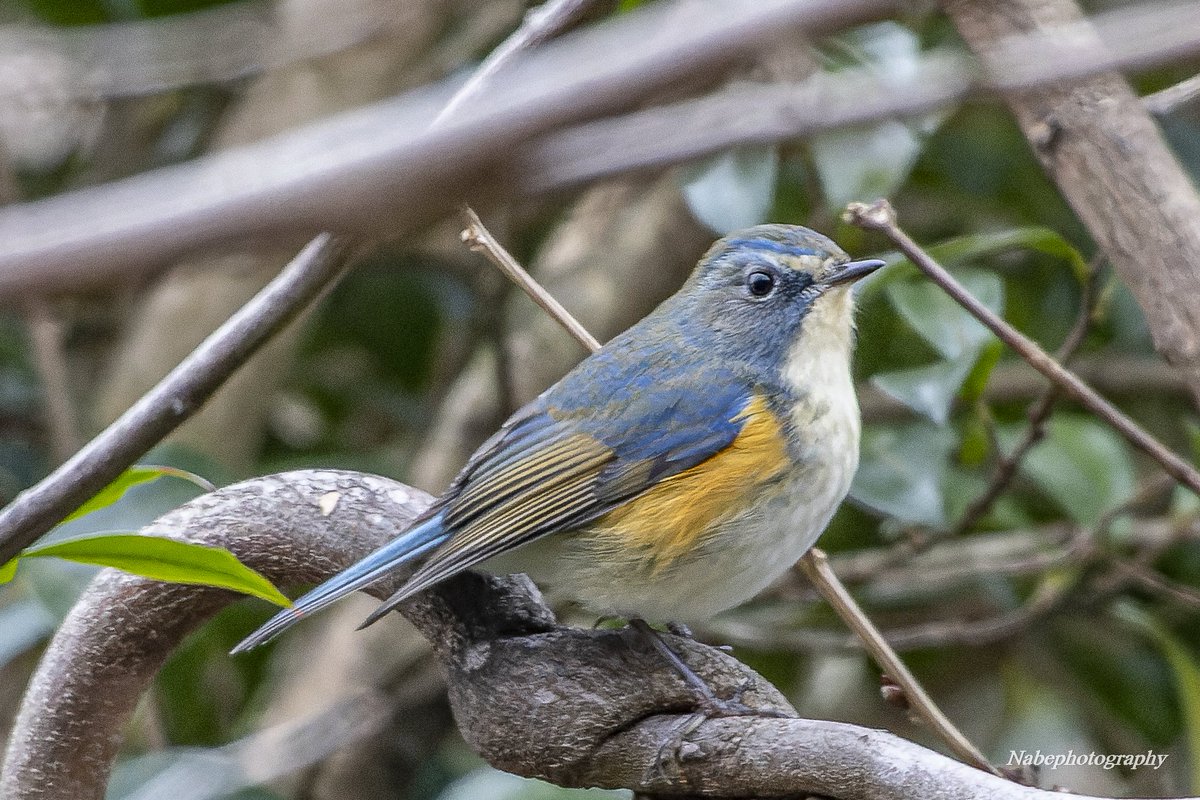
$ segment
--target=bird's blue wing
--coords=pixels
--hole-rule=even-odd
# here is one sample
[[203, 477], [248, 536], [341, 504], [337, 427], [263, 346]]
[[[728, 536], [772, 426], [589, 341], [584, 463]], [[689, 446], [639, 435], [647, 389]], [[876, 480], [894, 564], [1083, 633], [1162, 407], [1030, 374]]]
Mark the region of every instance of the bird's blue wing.
[[709, 369], [703, 381], [650, 346], [643, 352], [627, 344], [617, 352], [601, 351], [515, 415], [478, 450], [436, 505], [410, 531], [298, 600], [296, 609], [282, 612], [237, 648], [241, 650], [270, 638], [298, 619], [367, 584], [402, 564], [426, 558], [406, 584], [366, 620], [366, 625], [407, 598], [460, 571], [540, 537], [580, 526], [618, 507], [668, 477], [698, 465], [731, 445], [745, 423], [739, 416], [753, 397], [752, 385], [731, 371]]
[[368, 623], [412, 595], [474, 565], [540, 537], [580, 526], [618, 507], [669, 476], [691, 468], [727, 448], [737, 437], [744, 423], [739, 417], [752, 398], [752, 386], [731, 372], [712, 371], [699, 390], [694, 374], [647, 359], [605, 359], [603, 351], [516, 415], [472, 458], [438, 505], [450, 538], [430, 555], [410, 580], [368, 619]]

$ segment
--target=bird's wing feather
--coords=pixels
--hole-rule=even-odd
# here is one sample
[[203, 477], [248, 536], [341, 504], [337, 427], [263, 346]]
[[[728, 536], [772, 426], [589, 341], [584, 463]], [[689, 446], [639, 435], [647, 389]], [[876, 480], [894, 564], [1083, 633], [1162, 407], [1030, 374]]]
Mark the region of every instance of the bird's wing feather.
[[[576, 383], [571, 375], [512, 419], [472, 458], [439, 504], [450, 538], [430, 555], [405, 586], [376, 613], [382, 613], [408, 597], [460, 571], [544, 535], [575, 528], [614, 509], [669, 476], [691, 468], [725, 449], [736, 439], [744, 421], [738, 417], [752, 397], [752, 387], [732, 374], [718, 374], [698, 392], [693, 379], [677, 370], [660, 371], [654, 363], [635, 361], [634, 367], [591, 370]], [[560, 396], [573, 399], [570, 405], [559, 402]]]

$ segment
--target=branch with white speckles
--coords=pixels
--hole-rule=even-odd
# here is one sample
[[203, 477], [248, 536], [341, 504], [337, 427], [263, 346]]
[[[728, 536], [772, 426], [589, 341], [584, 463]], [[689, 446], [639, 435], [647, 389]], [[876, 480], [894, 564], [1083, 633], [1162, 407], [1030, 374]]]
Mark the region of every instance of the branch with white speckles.
[[[447, 677], [451, 701], [465, 738], [487, 761], [504, 770], [569, 786], [627, 787], [646, 794], [718, 797], [777, 797], [813, 793], [834, 798], [1049, 800], [1060, 795], [1002, 780], [887, 733], [840, 723], [792, 718], [741, 717], [705, 719], [686, 712], [695, 698], [672, 669], [625, 631], [571, 629], [558, 625], [533, 586], [521, 578], [487, 578], [468, 573], [412, 600], [400, 610], [432, 643]], [[0, 795], [9, 800], [85, 800], [102, 797], [121, 734], [139, 698], [173, 648], [235, 596], [217, 589], [152, 582], [109, 570], [102, 573], [81, 598], [50, 645], [28, 689], [0, 775]], [[293, 584], [324, 580], [398, 533], [429, 501], [429, 496], [385, 478], [330, 470], [292, 472], [252, 480], [200, 497], [151, 524], [149, 530], [226, 547], [274, 581]], [[728, 655], [690, 640], [672, 639], [672, 644], [719, 694], [741, 693], [742, 701], [756, 709], [792, 713], [788, 704], [769, 683]], [[373, 592], [385, 598], [397, 584], [384, 580]]]

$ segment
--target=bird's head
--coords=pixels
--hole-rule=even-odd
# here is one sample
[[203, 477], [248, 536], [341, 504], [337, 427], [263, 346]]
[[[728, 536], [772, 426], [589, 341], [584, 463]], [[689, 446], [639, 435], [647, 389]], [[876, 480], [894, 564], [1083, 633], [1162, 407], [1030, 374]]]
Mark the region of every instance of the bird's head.
[[854, 261], [829, 238], [804, 227], [770, 223], [739, 231], [717, 241], [704, 256], [681, 293], [686, 297], [688, 310], [705, 330], [716, 332], [715, 350], [725, 355], [779, 368], [799, 354], [807, 358], [828, 358], [840, 353], [849, 354], [853, 338], [853, 300], [849, 287], [885, 264], [875, 259]]

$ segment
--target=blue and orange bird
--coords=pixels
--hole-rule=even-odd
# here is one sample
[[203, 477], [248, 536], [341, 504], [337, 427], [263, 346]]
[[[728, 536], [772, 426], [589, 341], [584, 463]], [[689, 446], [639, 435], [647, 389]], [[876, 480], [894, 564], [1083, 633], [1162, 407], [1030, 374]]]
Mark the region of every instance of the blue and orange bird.
[[640, 322], [622, 333], [513, 416], [478, 450], [442, 496], [408, 531], [302, 597], [237, 646], [235, 653], [263, 643], [299, 620], [404, 565], [415, 570], [403, 586], [367, 619], [366, 625], [418, 592], [477, 564], [494, 572], [524, 572], [550, 590], [605, 616], [680, 622], [702, 620], [752, 598], [798, 560], [814, 543], [847, 493], [859, 459], [860, 416], [849, 368], [854, 338], [851, 284], [882, 266], [882, 260], [853, 261], [830, 239], [804, 227], [764, 224], [728, 236], [713, 244], [681, 289]]

